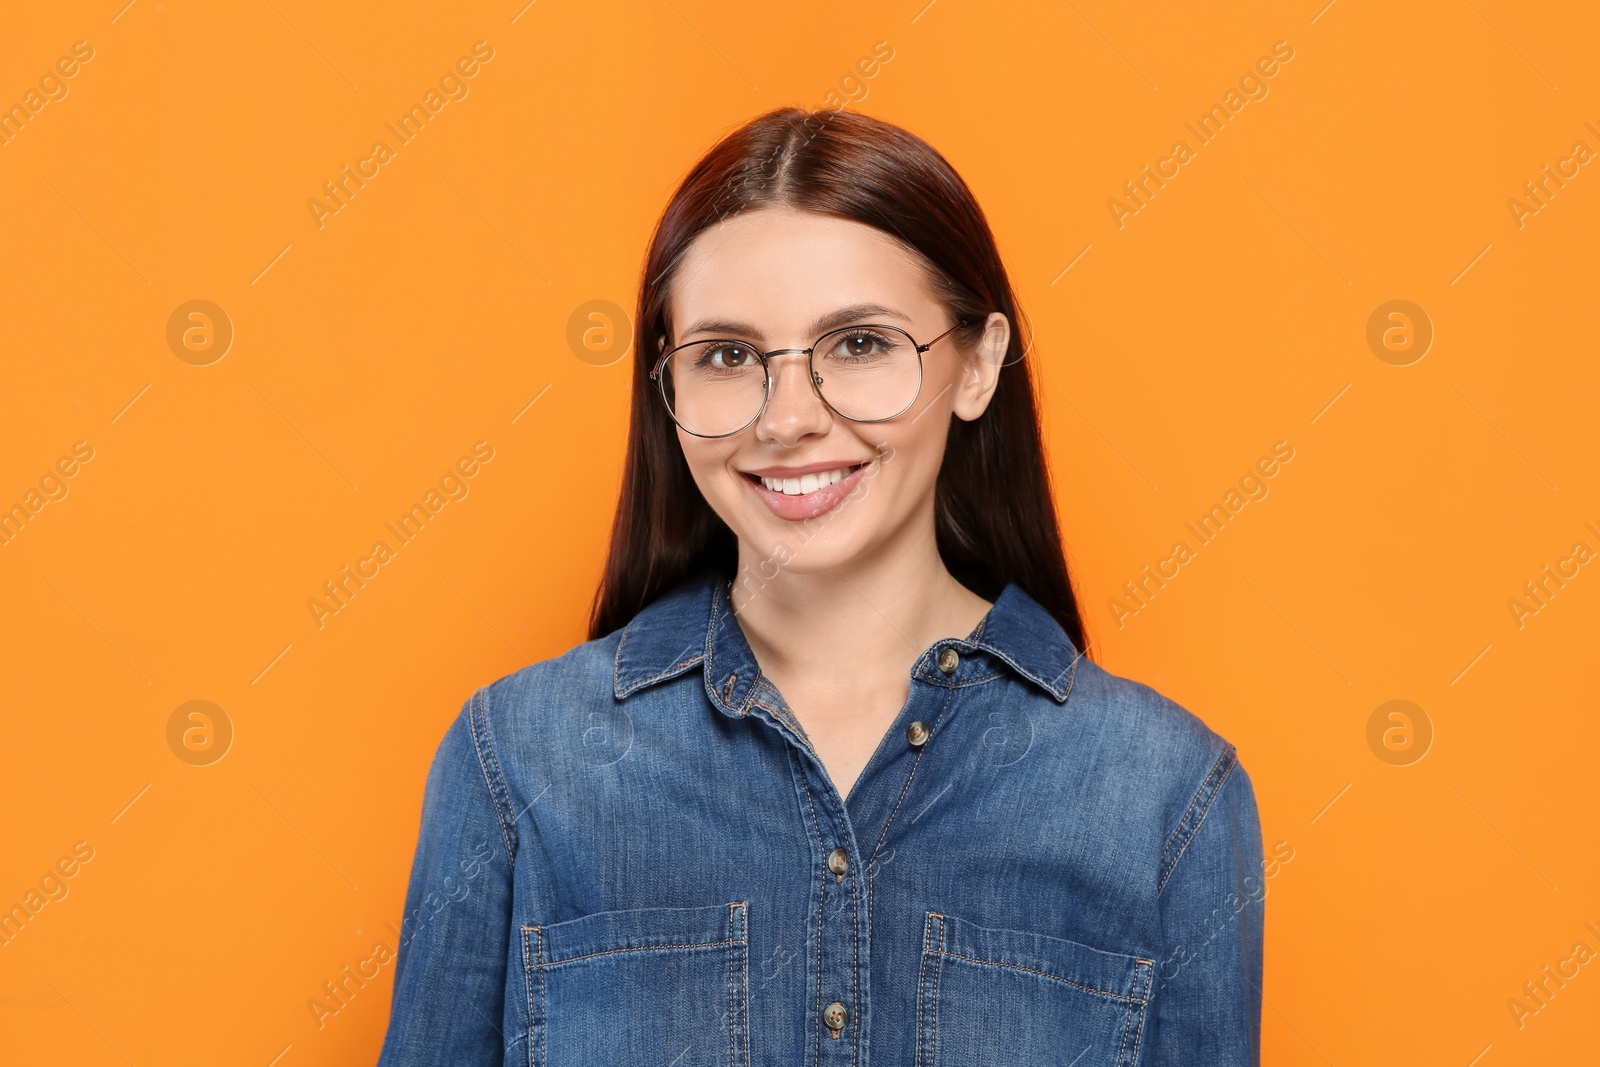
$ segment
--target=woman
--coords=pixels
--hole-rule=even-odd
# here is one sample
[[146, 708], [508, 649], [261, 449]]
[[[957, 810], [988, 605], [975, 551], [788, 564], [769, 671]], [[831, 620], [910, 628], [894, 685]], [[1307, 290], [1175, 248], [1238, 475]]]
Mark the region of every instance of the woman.
[[849, 112], [783, 109], [761, 116], [725, 138], [684, 179], [653, 236], [640, 295], [630, 436], [621, 501], [588, 642], [478, 690], [447, 731], [429, 774], [381, 1064], [681, 1065], [1226, 1065], [1258, 1062], [1262, 933], [1262, 847], [1252, 786], [1231, 745], [1169, 699], [1090, 662], [1057, 529], [1016, 303], [985, 219], [962, 180], [935, 150], [903, 129]]

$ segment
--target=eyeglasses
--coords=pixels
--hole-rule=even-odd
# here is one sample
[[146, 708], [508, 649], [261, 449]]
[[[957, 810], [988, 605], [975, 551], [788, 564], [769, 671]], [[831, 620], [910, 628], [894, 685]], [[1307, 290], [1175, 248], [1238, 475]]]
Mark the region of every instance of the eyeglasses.
[[920, 392], [923, 353], [967, 322], [962, 320], [927, 344], [918, 345], [906, 331], [892, 326], [873, 324], [846, 327], [825, 333], [810, 348], [761, 351], [746, 342], [728, 339], [699, 340], [677, 346], [662, 355], [649, 375], [658, 385], [669, 412], [679, 427], [694, 436], [716, 438], [736, 434], [757, 421], [771, 396], [773, 381], [768, 358], [791, 353], [806, 355], [812, 389], [828, 408], [842, 417], [859, 423], [891, 420], [909, 409]]

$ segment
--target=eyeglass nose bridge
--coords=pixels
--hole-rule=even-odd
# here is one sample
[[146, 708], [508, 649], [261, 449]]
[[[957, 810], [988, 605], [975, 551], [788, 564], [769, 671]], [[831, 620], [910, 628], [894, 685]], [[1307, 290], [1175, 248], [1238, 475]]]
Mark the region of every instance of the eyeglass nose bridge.
[[764, 395], [762, 405], [752, 422], [759, 420], [764, 413], [766, 404], [772, 393], [774, 378], [768, 359], [774, 356], [789, 354], [798, 354], [806, 356], [809, 375], [814, 393], [823, 404], [831, 410], [831, 406], [821, 392], [822, 378], [816, 371], [811, 360], [815, 345], [802, 349], [798, 348], [778, 349], [765, 352], [756, 351], [762, 362], [764, 373]]

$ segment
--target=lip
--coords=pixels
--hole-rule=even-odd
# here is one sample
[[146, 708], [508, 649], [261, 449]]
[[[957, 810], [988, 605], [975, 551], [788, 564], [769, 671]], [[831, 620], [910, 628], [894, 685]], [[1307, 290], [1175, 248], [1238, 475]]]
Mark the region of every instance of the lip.
[[817, 518], [841, 505], [873, 465], [873, 461], [867, 461], [839, 481], [822, 487], [808, 494], [793, 496], [767, 489], [760, 481], [758, 477], [796, 477], [800, 474], [849, 466], [848, 462], [842, 463], [832, 462], [807, 467], [785, 468], [765, 468], [764, 471], [785, 471], [783, 475], [741, 471], [741, 478], [774, 515], [784, 520], [794, 522]]
[[741, 473], [758, 477], [785, 478], [797, 477], [810, 473], [817, 473], [867, 463], [871, 460], [825, 460], [802, 466], [772, 466], [741, 471]]

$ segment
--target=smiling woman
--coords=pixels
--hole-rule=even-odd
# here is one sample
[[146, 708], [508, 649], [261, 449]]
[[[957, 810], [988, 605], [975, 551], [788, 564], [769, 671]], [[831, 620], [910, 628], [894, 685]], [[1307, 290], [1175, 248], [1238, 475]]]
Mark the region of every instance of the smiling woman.
[[914, 1063], [922, 1067], [1228, 1067], [1259, 1062], [1263, 850], [1253, 788], [1233, 745], [1162, 694], [1093, 663], [1063, 551], [1039, 427], [1029, 342], [993, 236], [970, 190], [944, 157], [909, 131], [856, 113], [785, 108], [752, 119], [705, 154], [672, 196], [650, 242], [639, 296], [630, 428], [621, 495], [586, 642], [478, 689], [444, 736], [429, 774], [407, 909], [435, 895], [485, 834], [503, 843], [472, 895], [399, 950], [384, 1067], [427, 1064]]

